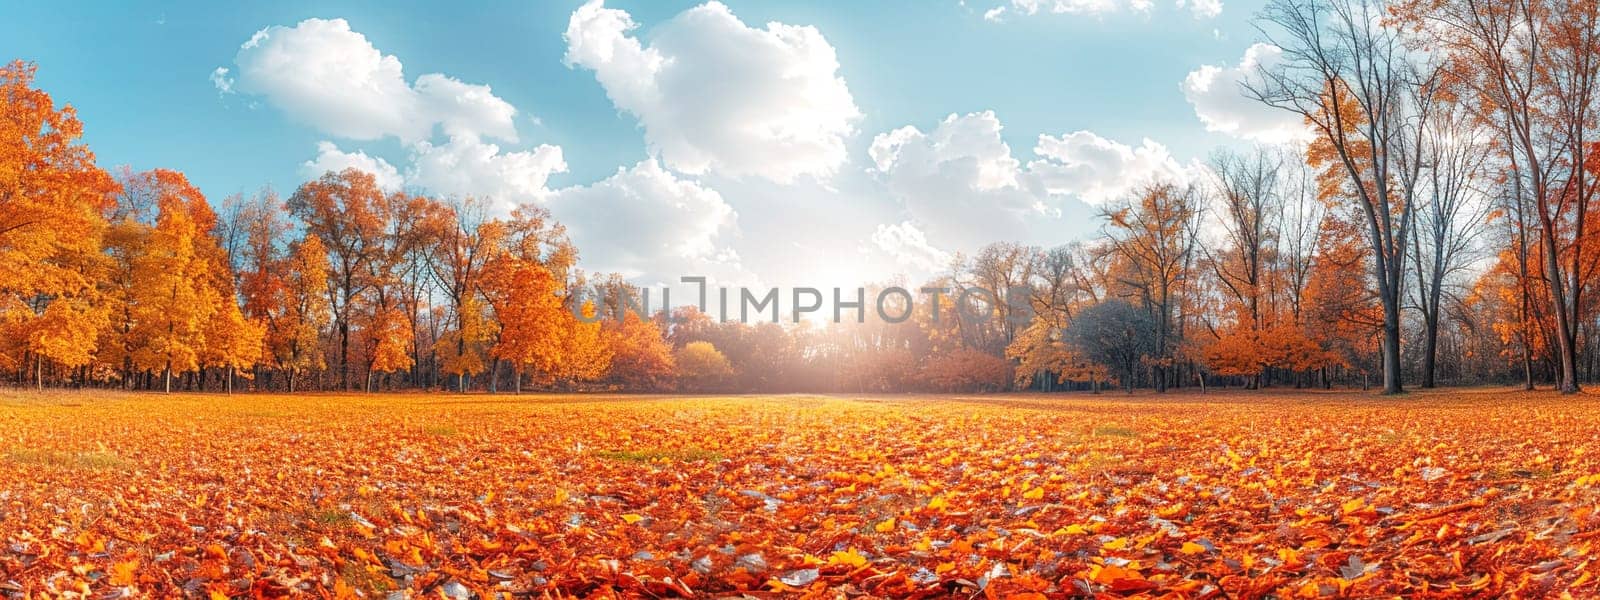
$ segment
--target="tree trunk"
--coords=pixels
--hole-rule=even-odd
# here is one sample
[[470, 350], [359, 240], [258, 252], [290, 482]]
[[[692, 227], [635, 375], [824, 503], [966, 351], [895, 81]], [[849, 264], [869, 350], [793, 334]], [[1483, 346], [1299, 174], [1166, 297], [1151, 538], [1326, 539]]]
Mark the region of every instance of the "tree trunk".
[[1531, 357], [1526, 340], [1524, 340], [1522, 357], [1523, 371], [1524, 378], [1523, 387], [1524, 391], [1531, 391], [1535, 389], [1533, 377], [1533, 366]]
[[345, 391], [349, 391], [349, 378], [348, 359], [349, 337], [349, 325], [347, 319], [341, 319], [339, 324], [340, 346], [340, 388]]
[[1564, 394], [1571, 394], [1579, 391], [1576, 376], [1576, 345], [1570, 320], [1568, 291], [1563, 277], [1556, 242], [1552, 237], [1554, 228], [1541, 202], [1541, 223], [1543, 233], [1542, 245], [1544, 252], [1549, 288], [1553, 303], [1557, 343], [1558, 367], [1557, 389]]
[[1437, 311], [1424, 317], [1425, 326], [1424, 337], [1423, 369], [1421, 387], [1425, 389], [1430, 389], [1436, 387], [1436, 362], [1437, 352], [1438, 322]]
[[1400, 368], [1400, 340], [1401, 336], [1398, 305], [1390, 301], [1386, 301], [1384, 320], [1384, 338], [1382, 343], [1384, 388], [1383, 393], [1387, 395], [1403, 393]]

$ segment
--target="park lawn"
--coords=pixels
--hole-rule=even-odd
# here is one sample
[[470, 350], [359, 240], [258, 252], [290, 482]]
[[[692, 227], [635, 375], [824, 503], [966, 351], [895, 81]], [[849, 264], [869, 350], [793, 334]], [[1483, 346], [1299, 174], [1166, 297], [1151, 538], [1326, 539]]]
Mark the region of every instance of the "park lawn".
[[345, 597], [502, 597], [544, 594], [701, 595], [814, 593], [884, 596], [971, 594], [1068, 596], [1283, 597], [1408, 595], [1412, 597], [1597, 597], [1600, 572], [1600, 400], [1497, 389], [1420, 393], [1392, 399], [1345, 393], [1266, 392], [1152, 395], [606, 397], [582, 395], [163, 395], [96, 392], [0, 392], [0, 597], [322, 596]]

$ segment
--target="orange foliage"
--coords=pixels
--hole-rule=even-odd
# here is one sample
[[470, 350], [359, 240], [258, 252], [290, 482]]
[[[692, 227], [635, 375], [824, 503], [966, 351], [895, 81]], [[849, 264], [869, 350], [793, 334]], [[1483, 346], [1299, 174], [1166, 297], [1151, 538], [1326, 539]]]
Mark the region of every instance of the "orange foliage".
[[1014, 377], [1013, 366], [1005, 359], [971, 349], [960, 349], [934, 355], [925, 360], [921, 370], [922, 378], [936, 390], [994, 392], [1009, 389]]
[[1256, 376], [1267, 368], [1278, 368], [1299, 372], [1315, 370], [1338, 362], [1308, 337], [1298, 325], [1288, 324], [1261, 330], [1239, 330], [1226, 333], [1204, 349], [1206, 363], [1217, 375], [1234, 376]]
[[572, 320], [560, 296], [561, 286], [549, 270], [536, 261], [526, 260], [509, 253], [504, 253], [490, 259], [485, 269], [483, 288], [501, 325], [501, 330], [493, 350], [496, 357], [509, 361], [518, 369], [530, 369], [537, 379], [547, 379], [556, 372], [562, 359], [560, 348], [563, 330]]
[[25, 597], [452, 596], [617, 596], [1124, 597], [1594, 597], [1597, 592], [1594, 531], [1600, 530], [1600, 458], [1588, 442], [1600, 421], [1594, 399], [1494, 392], [1421, 395], [1434, 403], [1377, 404], [1338, 394], [1189, 396], [1180, 400], [1017, 397], [991, 403], [970, 398], [772, 398], [484, 402], [414, 396], [256, 396], [248, 404], [183, 394], [155, 404], [129, 396], [13, 395], [0, 409], [13, 445], [0, 464], [9, 495], [0, 525], [0, 589]]
[[676, 352], [674, 359], [678, 369], [678, 378], [680, 385], [689, 390], [712, 390], [720, 387], [732, 376], [733, 370], [726, 357], [709, 342], [697, 341], [687, 344]]
[[36, 371], [44, 366], [42, 358], [69, 368], [87, 364], [107, 315], [94, 296], [101, 238], [106, 224], [100, 213], [109, 207], [117, 184], [95, 165], [94, 155], [79, 140], [83, 127], [71, 106], [56, 108], [49, 94], [31, 87], [35, 67], [18, 60], [0, 67], [0, 367], [16, 368], [32, 354]]
[[634, 390], [651, 390], [664, 389], [675, 375], [676, 367], [671, 347], [664, 339], [656, 323], [641, 318], [632, 311], [627, 311], [622, 318], [604, 321], [603, 329], [612, 354], [608, 379], [625, 389]]

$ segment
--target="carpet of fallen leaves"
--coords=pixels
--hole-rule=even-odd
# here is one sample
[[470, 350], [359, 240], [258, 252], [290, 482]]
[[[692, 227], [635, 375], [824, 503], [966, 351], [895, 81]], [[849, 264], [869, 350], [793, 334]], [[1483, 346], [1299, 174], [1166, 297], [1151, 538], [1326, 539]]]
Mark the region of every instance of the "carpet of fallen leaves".
[[1275, 393], [1145, 396], [830, 397], [628, 398], [578, 396], [234, 396], [3, 392], [0, 404], [0, 598], [242, 597], [505, 598], [556, 596], [934, 596], [986, 594], [991, 597], [1598, 597], [1600, 569], [1600, 400], [1475, 389], [1386, 399], [1355, 395]]

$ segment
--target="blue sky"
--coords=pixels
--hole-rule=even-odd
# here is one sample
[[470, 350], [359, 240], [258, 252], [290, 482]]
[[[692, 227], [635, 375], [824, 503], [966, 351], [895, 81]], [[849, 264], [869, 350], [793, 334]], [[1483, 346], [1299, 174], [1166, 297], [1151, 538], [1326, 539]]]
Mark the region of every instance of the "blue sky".
[[[271, 82], [225, 93], [212, 82], [213, 69], [224, 67], [239, 89], [241, 46], [260, 30], [277, 26], [282, 38], [308, 18], [340, 19], [377, 52], [402, 64], [405, 84], [431, 72], [491, 91], [514, 110], [515, 141], [479, 133], [505, 153], [555, 146], [565, 168], [547, 172], [540, 191], [502, 201], [546, 203], [562, 220], [585, 225], [577, 239], [596, 269], [624, 271], [644, 283], [702, 269], [729, 280], [807, 285], [796, 277], [851, 279], [933, 271], [933, 262], [992, 237], [1052, 245], [1092, 231], [1093, 206], [1107, 200], [1104, 176], [1090, 189], [1076, 179], [1088, 166], [1071, 164], [1067, 179], [1028, 167], [1041, 136], [1093, 132], [1075, 139], [1139, 149], [1147, 138], [1171, 157], [1163, 173], [1188, 169], [1218, 146], [1248, 143], [1248, 123], [1231, 132], [1210, 131], [1179, 84], [1200, 66], [1234, 67], [1258, 36], [1249, 21], [1258, 3], [1227, 0], [1214, 17], [1162, 0], [1140, 11], [1117, 0], [1056, 0], [1028, 15], [1026, 0], [1010, 6], [995, 20], [984, 15], [1003, 3], [830, 2], [811, 4], [728, 0], [728, 13], [756, 33], [772, 22], [815, 28], [837, 59], [835, 75], [857, 115], [837, 121], [850, 131], [826, 138], [842, 145], [845, 154], [785, 167], [801, 174], [791, 179], [760, 165], [729, 166], [762, 149], [724, 144], [693, 124], [721, 122], [717, 114], [695, 115], [697, 103], [756, 116], [770, 107], [740, 105], [744, 98], [785, 98], [795, 91], [720, 81], [717, 52], [751, 42], [741, 30], [677, 27], [678, 65], [707, 64], [694, 73], [704, 91], [682, 92], [644, 109], [615, 100], [601, 79], [601, 66], [566, 60], [576, 2], [485, 2], [459, 7], [430, 3], [102, 3], [14, 5], [0, 24], [0, 55], [38, 63], [38, 85], [78, 109], [101, 165], [181, 169], [214, 200], [270, 184], [286, 195], [305, 178], [320, 141], [388, 162], [410, 186], [451, 187], [441, 177], [406, 176], [420, 142], [400, 135], [346, 136], [302, 113]], [[978, 134], [996, 122], [1017, 173], [999, 184], [963, 179], [962, 166], [996, 157], [932, 142], [946, 115], [984, 115], [991, 117], [949, 124]], [[612, 1], [603, 8], [638, 25], [622, 34], [651, 50], [657, 34], [698, 3]], [[1019, 217], [1020, 229], [940, 227], [941, 214], [961, 215], [940, 202], [976, 211], [1017, 210], [1024, 204], [1049, 205], [1053, 213]], [[657, 198], [659, 204], [705, 216], [727, 207], [732, 217], [711, 225], [652, 207], [606, 231], [600, 225], [649, 194], [688, 193], [694, 199]], [[915, 140], [901, 143], [888, 169], [870, 151], [877, 137], [906, 126], [928, 135], [928, 164], [910, 165]], [[681, 216], [694, 243], [625, 248], [658, 215], [668, 224]], [[647, 133], [713, 158], [699, 168], [647, 143]], [[793, 269], [795, 251], [812, 253], [815, 269]], [[484, 192], [472, 186], [425, 190], [443, 195]], [[441, 148], [451, 136], [436, 130], [421, 141]], [[942, 190], [966, 185], [972, 193], [941, 199]], [[679, 261], [650, 260], [667, 246]], [[905, 243], [928, 246], [903, 255], [894, 247]], [[833, 119], [816, 105], [804, 118]], [[770, 151], [782, 161], [787, 146]]]

